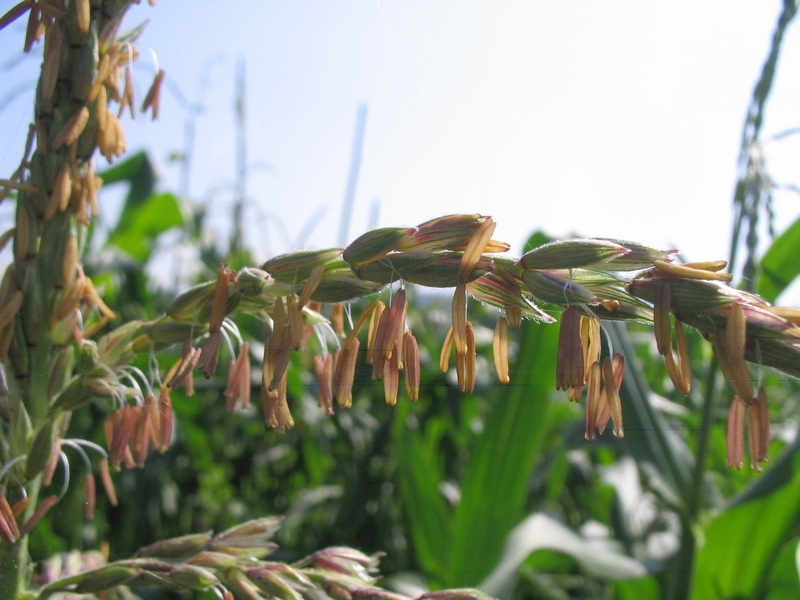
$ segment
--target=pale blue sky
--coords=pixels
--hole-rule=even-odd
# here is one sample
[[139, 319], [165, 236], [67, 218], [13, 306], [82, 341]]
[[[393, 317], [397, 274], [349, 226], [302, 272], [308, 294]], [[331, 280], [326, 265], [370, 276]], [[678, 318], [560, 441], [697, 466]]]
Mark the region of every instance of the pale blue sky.
[[[678, 247], [695, 260], [727, 257], [733, 189], [742, 123], [781, 5], [778, 0], [743, 2], [493, 2], [365, 0], [318, 2], [227, 2], [162, 0], [154, 9], [144, 4], [131, 10], [128, 25], [151, 19], [139, 47], [154, 49], [169, 81], [194, 100], [205, 68], [211, 83], [204, 96], [205, 113], [197, 120], [196, 156], [190, 190], [193, 200], [214, 195], [212, 213], [223, 233], [231, 196], [220, 189], [234, 176], [233, 94], [236, 58], [246, 58], [250, 162], [269, 166], [254, 171], [247, 187], [252, 201], [247, 213], [246, 242], [263, 254], [283, 252], [296, 242], [313, 215], [324, 214], [305, 244], [316, 247], [335, 245], [358, 103], [369, 104], [363, 157], [350, 239], [365, 230], [372, 199], [380, 199], [379, 225], [412, 225], [442, 213], [477, 212], [493, 215], [499, 223], [496, 236], [513, 244], [518, 254], [525, 236], [538, 227], [558, 236], [572, 233], [633, 239], [654, 245]], [[131, 150], [146, 146], [162, 166], [164, 188], [177, 189], [178, 172], [164, 160], [183, 145], [184, 110], [167, 90], [160, 121], [124, 121]], [[765, 136], [800, 125], [800, 32], [789, 30], [765, 127]], [[0, 170], [10, 172], [17, 161], [31, 107], [31, 95], [23, 95], [0, 113]], [[790, 139], [768, 147], [769, 166], [780, 183], [799, 183], [800, 140]], [[779, 225], [785, 226], [800, 214], [798, 197], [784, 192], [777, 199]], [[0, 89], [37, 75], [38, 58], [4, 73]], [[11, 57], [22, 43], [19, 26], [0, 32], [0, 57]], [[153, 73], [146, 51], [135, 68], [139, 99], [143, 97]], [[289, 242], [277, 232], [281, 222]], [[2, 12], [14, 3], [1, 0]]]

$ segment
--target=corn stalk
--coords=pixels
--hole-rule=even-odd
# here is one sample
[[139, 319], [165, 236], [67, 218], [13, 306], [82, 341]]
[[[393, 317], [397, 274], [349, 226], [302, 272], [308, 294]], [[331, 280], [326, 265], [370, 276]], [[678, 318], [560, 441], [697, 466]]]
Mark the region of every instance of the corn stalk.
[[[118, 29], [130, 5], [130, 0], [26, 0], [13, 7], [0, 21], [2, 27], [27, 14], [28, 22], [24, 50], [28, 53], [36, 42], [44, 40], [43, 60], [27, 147], [19, 169], [4, 183], [3, 197], [16, 192], [16, 228], [8, 235], [13, 235], [13, 264], [8, 267], [0, 285], [0, 303], [3, 307], [0, 323], [0, 358], [4, 363], [8, 389], [0, 403], [3, 419], [1, 455], [4, 475], [0, 482], [6, 506], [10, 503], [13, 517], [6, 516], [5, 542], [0, 549], [0, 598], [14, 598], [23, 591], [30, 577], [26, 533], [58, 497], [39, 498], [40, 483], [51, 476], [53, 456], [60, 458], [54, 441], [66, 431], [70, 412], [51, 410], [52, 401], [72, 375], [75, 358], [74, 335], [68, 332], [77, 324], [83, 329], [81, 306], [98, 305], [104, 318], [112, 316], [79, 265], [90, 219], [97, 216], [97, 192], [102, 183], [94, 174], [94, 155], [98, 149], [110, 161], [125, 151], [125, 136], [118, 117], [125, 108], [134, 109], [130, 69], [137, 54], [133, 45], [137, 32], [118, 38]], [[147, 101], [157, 110], [157, 87]], [[110, 113], [109, 102], [119, 102], [119, 114]]]

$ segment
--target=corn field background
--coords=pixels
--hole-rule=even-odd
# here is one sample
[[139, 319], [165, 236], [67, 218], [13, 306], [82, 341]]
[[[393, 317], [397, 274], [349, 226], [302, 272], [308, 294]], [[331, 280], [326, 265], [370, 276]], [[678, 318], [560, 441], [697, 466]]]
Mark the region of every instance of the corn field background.
[[[35, 575], [18, 597], [85, 597], [218, 598], [224, 589], [189, 567], [182, 553], [151, 543], [191, 535], [190, 552], [206, 552], [204, 569], [237, 544], [237, 525], [277, 514], [284, 520], [261, 521], [251, 549], [260, 570], [241, 580], [242, 564], [214, 563], [215, 572], [236, 598], [481, 597], [472, 587], [499, 598], [786, 598], [800, 594], [800, 476], [797, 472], [797, 359], [781, 372], [750, 358], [752, 377], [766, 389], [772, 426], [764, 470], [729, 468], [731, 444], [726, 428], [728, 410], [740, 390], [699, 330], [687, 327], [685, 347], [693, 388], [684, 396], [653, 335], [653, 311], [630, 322], [604, 321], [603, 353], [624, 355], [625, 375], [618, 391], [625, 414], [625, 437], [608, 432], [589, 443], [585, 407], [556, 390], [560, 326], [531, 318], [510, 334], [511, 384], [499, 384], [491, 361], [497, 312], [490, 302], [468, 304], [476, 356], [471, 390], [437, 359], [456, 310], [450, 296], [409, 285], [407, 320], [420, 349], [419, 399], [412, 403], [402, 391], [395, 407], [384, 404], [385, 384], [374, 380], [373, 367], [357, 363], [350, 407], [326, 416], [317, 403], [322, 391], [311, 354], [293, 351], [283, 384], [294, 427], [267, 426], [262, 409], [242, 406], [230, 414], [231, 378], [195, 376], [193, 396], [182, 386], [170, 386], [174, 428], [161, 453], [149, 452], [144, 468], [125, 468], [113, 475], [118, 503], [98, 492], [93, 520], [85, 519], [89, 474], [97, 469], [97, 457], [83, 461], [84, 451], [62, 444], [71, 470], [57, 466], [41, 497], [58, 499], [25, 539]], [[258, 103], [246, 96], [246, 74], [240, 66], [232, 89], [236, 162], [224, 209], [192, 193], [189, 155], [207, 151], [203, 144], [186, 145], [176, 160], [184, 175], [174, 189], [160, 184], [154, 160], [145, 148], [124, 154], [99, 135], [99, 150], [115, 160], [79, 164], [82, 186], [124, 184], [119, 217], [106, 217], [103, 190], [98, 195], [100, 220], [70, 225], [85, 250], [75, 282], [88, 277], [109, 313], [85, 310], [87, 332], [97, 323], [98, 337], [128, 322], [150, 322], [177, 312], [174, 295], [199, 282], [222, 282], [220, 263], [238, 270], [261, 264], [263, 250], [247, 243], [248, 163], [247, 113]], [[741, 141], [728, 256], [734, 286], [778, 303], [800, 272], [795, 256], [800, 239], [800, 223], [771, 227], [776, 185], [767, 167], [762, 125], [784, 34], [788, 32], [797, 7], [788, 1], [778, 12], [770, 47], [752, 94]], [[78, 405], [56, 437], [107, 446], [107, 402], [61, 391], [51, 406]], [[156, 391], [168, 385], [167, 369], [187, 353], [155, 325], [148, 331], [153, 348], [130, 359]], [[234, 317], [243, 341], [220, 349], [220, 366], [243, 352], [259, 361], [278, 313], [271, 308]], [[142, 563], [117, 563], [93, 579], [77, 571], [135, 556], [160, 556], [173, 579], [141, 576]], [[80, 24], [79, 2], [44, 2], [43, 15]], [[64, 390], [94, 373], [95, 356], [76, 354], [74, 380], [64, 379]], [[362, 290], [343, 315], [349, 327], [376, 297]], [[14, 488], [13, 447], [3, 449], [3, 493]], [[344, 565], [369, 591], [324, 578]], [[30, 191], [11, 181], [4, 204], [18, 209]], [[554, 241], [546, 231], [531, 232], [520, 255]], [[42, 230], [73, 214], [54, 203], [50, 217], [42, 206]], [[549, 314], [562, 318], [571, 308], [550, 297]], [[14, 439], [16, 419], [3, 414], [4, 440]], [[86, 92], [92, 103], [108, 87], [88, 80]], [[17, 267], [30, 259], [15, 236], [13, 252]], [[85, 3], [93, 10], [122, 10], [123, 3]], [[22, 368], [11, 359], [3, 367], [7, 383]], [[0, 35], [24, 39], [17, 21]], [[379, 551], [381, 581], [368, 576]], [[162, 111], [152, 129], [177, 116]], [[147, 8], [147, 17], [158, 22], [160, 7]], [[90, 13], [99, 25], [114, 13]], [[197, 112], [186, 123], [193, 128], [205, 118]], [[51, 101], [74, 102], [59, 96], [60, 77]], [[345, 246], [363, 233], [351, 227]], [[49, 336], [70, 335], [52, 324]], [[277, 274], [281, 266], [273, 260], [265, 270]], [[25, 320], [26, 340], [37, 329]], [[61, 250], [51, 255], [56, 263], [66, 262]], [[14, 577], [4, 558], [2, 577]], [[75, 577], [58, 588], [57, 579], [70, 574]], [[707, 310], [691, 306], [679, 317]], [[160, 103], [151, 93], [149, 115]], [[139, 23], [126, 21], [119, 34]]]

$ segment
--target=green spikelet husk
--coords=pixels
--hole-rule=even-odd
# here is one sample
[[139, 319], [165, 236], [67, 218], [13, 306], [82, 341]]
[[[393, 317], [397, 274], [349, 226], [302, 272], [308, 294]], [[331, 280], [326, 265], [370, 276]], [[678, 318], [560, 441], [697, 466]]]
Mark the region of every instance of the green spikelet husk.
[[546, 302], [559, 305], [591, 304], [596, 301], [596, 295], [588, 288], [569, 279], [546, 272], [526, 270], [523, 274], [522, 279], [526, 287], [534, 297]]
[[381, 228], [370, 231], [360, 236], [345, 249], [342, 254], [343, 258], [355, 271], [361, 264], [378, 260], [397, 248], [400, 244], [409, 239], [416, 230], [415, 228]]
[[209, 543], [212, 537], [212, 531], [208, 532], [188, 535], [159, 541], [139, 549], [134, 556], [137, 558], [144, 558], [144, 557], [180, 560], [188, 559], [204, 549]]
[[667, 278], [642, 278], [631, 281], [627, 286], [628, 291], [631, 295], [654, 303], [661, 281], [670, 286], [672, 308], [677, 310], [700, 311], [731, 304], [742, 297], [740, 293], [733, 289], [715, 282], [689, 279]]
[[342, 248], [332, 248], [331, 249], [300, 251], [280, 255], [265, 262], [260, 268], [268, 273], [274, 278], [283, 282], [302, 285], [309, 277], [314, 268], [320, 265], [325, 265], [340, 258], [342, 252]]
[[606, 240], [592, 239], [573, 239], [575, 240], [555, 241], [538, 247], [525, 254], [518, 262], [523, 269], [543, 269], [547, 270], [580, 268], [604, 263], [629, 253], [628, 249], [623, 246]]

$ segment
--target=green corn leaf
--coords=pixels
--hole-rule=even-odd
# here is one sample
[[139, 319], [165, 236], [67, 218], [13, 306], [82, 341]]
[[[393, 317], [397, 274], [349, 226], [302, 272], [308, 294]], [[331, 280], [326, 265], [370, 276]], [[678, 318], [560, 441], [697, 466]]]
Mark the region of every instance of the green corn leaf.
[[770, 302], [774, 302], [777, 298], [800, 274], [800, 261], [797, 257], [798, 249], [800, 249], [800, 219], [798, 219], [782, 234], [774, 241], [761, 260], [761, 276], [758, 282], [758, 294]]
[[131, 207], [127, 204], [116, 228], [109, 238], [109, 242], [127, 252], [134, 258], [142, 262], [146, 262], [152, 252], [155, 240], [159, 235], [172, 228], [182, 227], [184, 223], [184, 218], [177, 195], [169, 193], [151, 194], [135, 207]]
[[699, 600], [764, 597], [771, 569], [776, 562], [782, 546], [794, 533], [800, 511], [800, 473], [797, 468], [797, 451], [800, 446], [799, 437], [765, 474], [758, 478], [723, 512], [713, 519], [706, 530], [705, 543], [696, 555], [692, 593], [692, 598]]
[[398, 407], [398, 414], [394, 417], [395, 431], [393, 438], [394, 446], [393, 450], [398, 462], [398, 480], [409, 524], [417, 561], [424, 571], [434, 579], [441, 576], [448, 571], [451, 554], [452, 527], [453, 523], [452, 512], [439, 490], [440, 474], [436, 462], [436, 458], [417, 431], [407, 426], [408, 404], [403, 404]]
[[635, 579], [644, 577], [647, 573], [645, 566], [639, 562], [618, 552], [613, 546], [604, 540], [583, 538], [552, 517], [543, 513], [534, 513], [513, 529], [504, 548], [502, 557], [497, 566], [479, 586], [482, 590], [494, 596], [502, 597], [511, 593], [518, 568], [529, 555], [540, 548], [558, 551], [575, 559], [584, 571], [595, 577], [603, 579]]
[[673, 495], [675, 500], [686, 501], [684, 494], [689, 491], [694, 460], [684, 440], [671, 428], [662, 414], [650, 404], [651, 391], [641, 361], [633, 351], [634, 345], [624, 325], [610, 321], [606, 326], [615, 349], [624, 355], [626, 364], [625, 375], [620, 393], [625, 412], [626, 433], [624, 443], [638, 461], [646, 461], [653, 465], [669, 488], [661, 491]]
[[477, 443], [465, 475], [460, 502], [456, 510], [451, 556], [452, 565], [447, 584], [453, 586], [468, 586], [477, 584], [492, 571], [501, 555], [508, 533], [523, 519], [530, 475], [539, 456], [547, 424], [554, 381], [558, 328], [529, 321], [525, 323], [518, 358], [512, 370], [512, 381], [503, 397], [498, 398]]
[[128, 216], [125, 211], [130, 211], [145, 200], [153, 192], [157, 178], [155, 168], [146, 152], [142, 151], [97, 174], [103, 179], [104, 185], [123, 182], [128, 182], [131, 186], [126, 201], [121, 218]]

